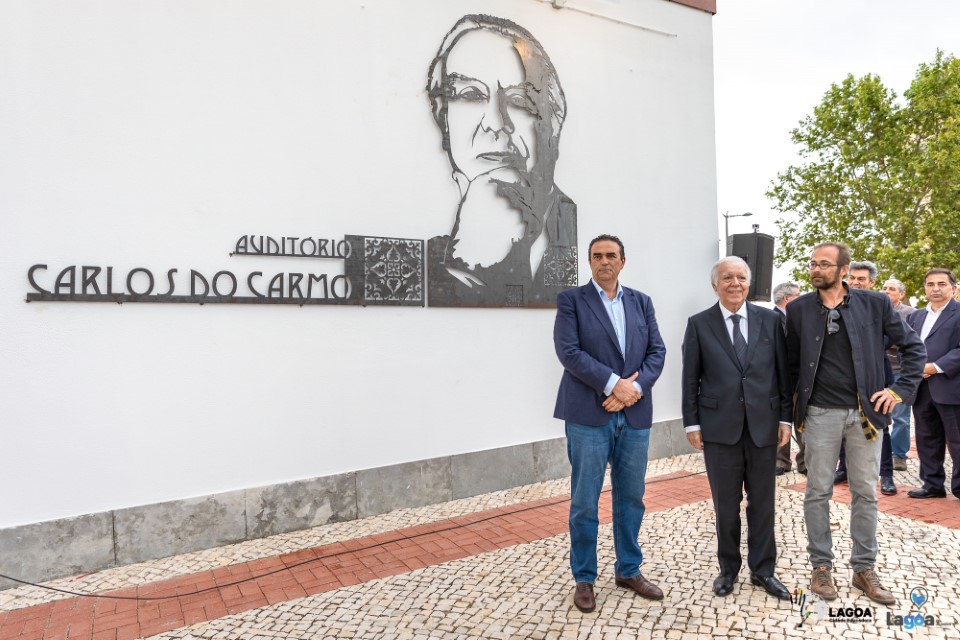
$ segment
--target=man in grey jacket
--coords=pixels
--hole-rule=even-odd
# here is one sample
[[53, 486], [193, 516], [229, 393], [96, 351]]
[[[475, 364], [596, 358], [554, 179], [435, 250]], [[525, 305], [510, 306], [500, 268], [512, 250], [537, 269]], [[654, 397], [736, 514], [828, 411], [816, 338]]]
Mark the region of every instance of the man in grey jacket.
[[[905, 404], [900, 404], [894, 410], [892, 416], [891, 443], [893, 470], [907, 471], [906, 459], [910, 446], [910, 407]], [[882, 290], [890, 299], [894, 309], [904, 321], [916, 310], [905, 302], [906, 296], [906, 285], [901, 281], [891, 277], [883, 285]], [[900, 357], [896, 346], [891, 346], [887, 352], [888, 358], [895, 378], [899, 378], [900, 372]]]
[[[788, 366], [796, 389], [794, 424], [802, 431], [806, 446], [807, 485], [804, 504], [810, 558], [813, 569], [809, 590], [826, 600], [836, 599], [837, 591], [831, 574], [834, 560], [829, 511], [835, 473], [841, 442], [846, 448], [849, 487], [852, 495], [851, 522], [853, 585], [879, 604], [895, 604], [893, 593], [883, 587], [875, 571], [877, 508], [876, 485], [880, 468], [881, 430], [889, 423], [891, 410], [914, 392], [921, 379], [926, 355], [922, 341], [893, 310], [888, 298], [881, 293], [851, 289], [842, 281], [849, 271], [850, 253], [845, 245], [827, 241], [815, 246], [808, 266], [815, 291], [799, 297], [790, 304], [787, 335]], [[884, 369], [884, 337], [900, 348], [901, 376], [892, 386], [886, 388]]]

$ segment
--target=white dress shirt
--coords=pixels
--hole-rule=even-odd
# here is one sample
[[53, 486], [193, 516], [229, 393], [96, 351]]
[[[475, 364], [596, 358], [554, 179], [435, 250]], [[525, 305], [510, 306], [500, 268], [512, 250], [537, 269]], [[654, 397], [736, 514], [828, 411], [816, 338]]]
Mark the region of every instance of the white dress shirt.
[[[930, 304], [926, 309], [927, 313], [922, 326], [920, 334], [921, 340], [925, 341], [947, 304], [945, 304], [938, 310], [934, 311]], [[935, 363], [932, 363], [939, 373], [942, 374], [944, 370]]]
[[[612, 301], [599, 285], [591, 279], [592, 283], [596, 289], [615, 330], [621, 354], [625, 357], [625, 318], [623, 304], [623, 289], [618, 281], [617, 292]], [[621, 378], [613, 371], [604, 390], [604, 395], [611, 395], [616, 384]], [[637, 382], [633, 380], [633, 385], [643, 398], [642, 389]]]

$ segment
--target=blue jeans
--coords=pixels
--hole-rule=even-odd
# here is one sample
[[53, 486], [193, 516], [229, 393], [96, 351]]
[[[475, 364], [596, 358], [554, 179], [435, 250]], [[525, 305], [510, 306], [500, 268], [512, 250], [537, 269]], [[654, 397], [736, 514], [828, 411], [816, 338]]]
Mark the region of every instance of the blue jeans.
[[614, 550], [616, 555], [615, 576], [631, 579], [639, 574], [642, 554], [638, 539], [641, 524], [645, 509], [643, 500], [650, 433], [650, 429], [636, 429], [629, 426], [622, 411], [614, 414], [606, 425], [599, 427], [566, 422], [566, 431], [568, 455], [572, 468], [569, 522], [571, 542], [570, 562], [574, 581], [593, 583], [597, 576], [598, 503], [602, 488], [606, 466], [610, 464], [611, 472]]
[[[899, 403], [893, 410], [892, 415], [892, 427], [890, 437], [892, 455], [905, 460], [910, 446], [910, 416], [911, 408], [903, 403]], [[900, 374], [894, 374], [895, 381], [900, 378]]]

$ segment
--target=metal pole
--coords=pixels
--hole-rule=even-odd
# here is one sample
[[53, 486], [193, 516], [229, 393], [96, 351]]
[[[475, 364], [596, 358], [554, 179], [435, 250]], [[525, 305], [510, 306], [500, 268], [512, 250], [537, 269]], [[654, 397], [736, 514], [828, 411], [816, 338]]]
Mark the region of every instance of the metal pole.
[[724, 248], [724, 256], [730, 256], [729, 237], [729, 212], [725, 213], [727, 214], [723, 214], [725, 219], [725, 225]]

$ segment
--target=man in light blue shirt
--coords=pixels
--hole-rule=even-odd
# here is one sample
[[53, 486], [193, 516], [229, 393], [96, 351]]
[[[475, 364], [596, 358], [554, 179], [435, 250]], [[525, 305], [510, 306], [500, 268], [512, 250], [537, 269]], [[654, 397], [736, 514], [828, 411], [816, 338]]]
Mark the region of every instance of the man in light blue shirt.
[[565, 421], [569, 461], [572, 467], [570, 518], [571, 547], [570, 564], [575, 583], [574, 606], [586, 613], [597, 607], [592, 585], [597, 577], [598, 502], [608, 462], [611, 470], [616, 584], [649, 599], [661, 600], [664, 593], [639, 572], [643, 557], [638, 539], [644, 509], [643, 495], [652, 416], [652, 387], [661, 374], [666, 353], [649, 296], [620, 285], [618, 277], [626, 261], [622, 242], [614, 236], [603, 235], [591, 241], [589, 255], [593, 281], [583, 286], [562, 292], [558, 297], [554, 339], [556, 351], [564, 370], [557, 398], [555, 417]]

